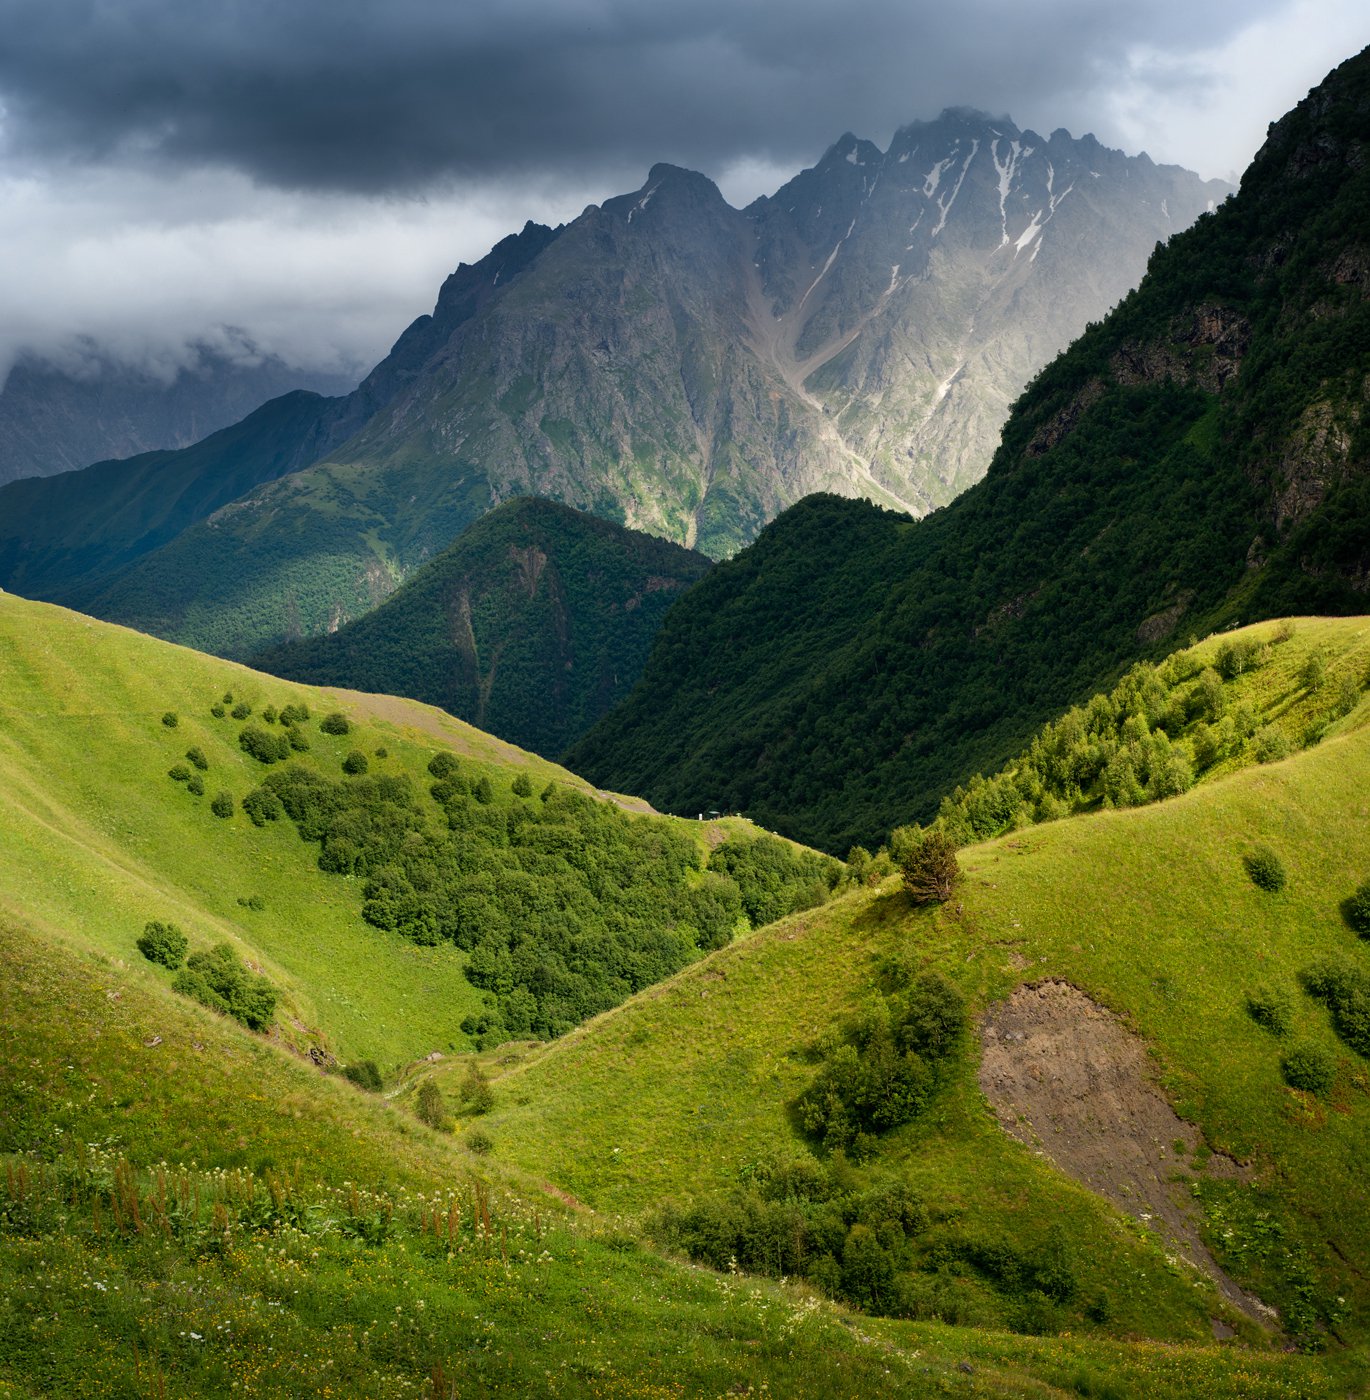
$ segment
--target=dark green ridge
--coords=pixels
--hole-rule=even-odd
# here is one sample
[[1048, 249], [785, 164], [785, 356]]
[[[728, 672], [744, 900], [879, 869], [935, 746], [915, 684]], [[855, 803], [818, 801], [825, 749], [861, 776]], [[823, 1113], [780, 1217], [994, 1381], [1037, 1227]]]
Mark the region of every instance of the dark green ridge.
[[1141, 287], [1040, 374], [1015, 406], [986, 481], [919, 524], [860, 502], [812, 496], [778, 518], [749, 549], [716, 569], [669, 613], [636, 693], [567, 754], [567, 763], [599, 783], [641, 793], [665, 810], [732, 809], [828, 851], [876, 841], [895, 824], [931, 817], [943, 792], [1014, 755], [1044, 719], [1106, 684], [1133, 658], [1163, 653], [1214, 628], [1286, 613], [1362, 613], [1370, 569], [1370, 450], [1364, 413], [1370, 372], [1370, 50], [1345, 63], [1272, 131], [1234, 198], [1156, 251]]
[[434, 704], [507, 740], [548, 756], [557, 754], [628, 694], [643, 667], [653, 638], [669, 605], [712, 566], [702, 554], [547, 500], [519, 497], [481, 518], [374, 611], [328, 636], [297, 641], [259, 654], [253, 664], [286, 679], [401, 695]]

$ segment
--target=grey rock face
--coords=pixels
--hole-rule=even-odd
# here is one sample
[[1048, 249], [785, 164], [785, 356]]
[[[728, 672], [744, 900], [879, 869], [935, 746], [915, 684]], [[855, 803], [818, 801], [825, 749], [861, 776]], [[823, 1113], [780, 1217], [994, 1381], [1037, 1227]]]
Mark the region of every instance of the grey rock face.
[[1058, 131], [1048, 138], [959, 109], [899, 131], [887, 152], [849, 135], [773, 196], [734, 211], [705, 176], [658, 165], [639, 191], [591, 208], [509, 271], [496, 268], [481, 304], [459, 322], [408, 384], [334, 460], [352, 465], [424, 460], [486, 475], [498, 499], [521, 492], [553, 496], [717, 554], [729, 553], [784, 507], [815, 489], [863, 496], [919, 514], [945, 503], [984, 474], [1008, 409], [1033, 373], [1139, 281], [1152, 247], [1227, 196], [1229, 187]]

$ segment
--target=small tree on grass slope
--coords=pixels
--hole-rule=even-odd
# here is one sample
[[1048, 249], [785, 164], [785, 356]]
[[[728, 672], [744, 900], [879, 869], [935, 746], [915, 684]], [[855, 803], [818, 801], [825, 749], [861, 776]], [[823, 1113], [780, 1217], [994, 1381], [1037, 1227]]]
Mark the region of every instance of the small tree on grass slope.
[[954, 842], [941, 830], [933, 830], [923, 834], [910, 848], [902, 863], [902, 875], [904, 887], [913, 902], [920, 905], [942, 902], [949, 898], [960, 875]]

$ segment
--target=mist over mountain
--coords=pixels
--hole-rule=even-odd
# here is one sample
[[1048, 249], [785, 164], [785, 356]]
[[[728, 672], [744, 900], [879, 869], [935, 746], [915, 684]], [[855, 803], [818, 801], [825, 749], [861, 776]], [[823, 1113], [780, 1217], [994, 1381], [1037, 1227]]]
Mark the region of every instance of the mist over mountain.
[[123, 365], [91, 344], [79, 369], [29, 353], [19, 357], [0, 387], [0, 483], [72, 471], [106, 459], [124, 458], [150, 451], [184, 448], [238, 421], [268, 401], [295, 389], [333, 396], [347, 394], [356, 384], [352, 376], [297, 369], [273, 355], [242, 362], [203, 345], [195, 348], [192, 362], [165, 375]]

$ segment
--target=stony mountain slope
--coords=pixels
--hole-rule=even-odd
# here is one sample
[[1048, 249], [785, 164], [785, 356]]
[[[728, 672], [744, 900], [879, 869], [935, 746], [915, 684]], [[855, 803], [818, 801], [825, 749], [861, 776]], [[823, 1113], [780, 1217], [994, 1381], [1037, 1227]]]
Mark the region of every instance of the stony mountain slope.
[[0, 485], [16, 479], [74, 471], [98, 461], [187, 447], [239, 421], [269, 400], [298, 389], [326, 395], [347, 394], [356, 382], [343, 376], [300, 371], [269, 355], [251, 363], [238, 363], [206, 347], [199, 348], [193, 365], [177, 369], [170, 379], [120, 367], [102, 358], [93, 346], [89, 372], [76, 374], [31, 355], [20, 356], [0, 389]]
[[[983, 473], [1008, 406], [1034, 370], [1137, 281], [1151, 248], [1228, 193], [1225, 186], [1057, 132], [1048, 138], [959, 110], [901, 130], [887, 153], [849, 136], [772, 197], [735, 211], [706, 177], [662, 164], [637, 192], [606, 201], [558, 231], [530, 225], [448, 280], [432, 315], [414, 323], [364, 385], [315, 432], [318, 464], [287, 478], [263, 470], [258, 489], [96, 589], [43, 580], [43, 595], [192, 644], [223, 649], [224, 613], [236, 616], [235, 654], [358, 615], [490, 506], [515, 495], [541, 494], [719, 556], [733, 552], [785, 506], [818, 489], [863, 496], [916, 515], [945, 502]], [[22, 551], [41, 530], [34, 517], [62, 509], [55, 497], [8, 503], [0, 494], [0, 517]]]
[[1370, 53], [1346, 62], [1273, 130], [1233, 199], [1155, 253], [1140, 288], [1050, 365], [1015, 405], [987, 479], [923, 522], [826, 495], [793, 506], [736, 558], [718, 567], [668, 615], [637, 692], [571, 752], [570, 762], [599, 781], [643, 792], [666, 810], [725, 805], [822, 847], [877, 841], [893, 824], [930, 817], [943, 792], [1018, 752], [1037, 723], [1098, 688], [1125, 661], [1219, 626], [1282, 613], [1363, 612], [1370, 564], [1370, 446], [1365, 417], [1370, 381], [1370, 158]]
[[632, 690], [666, 608], [711, 567], [705, 556], [548, 501], [518, 497], [481, 518], [440, 554], [416, 572], [378, 609], [328, 635], [278, 647], [253, 658], [253, 665], [287, 679], [406, 696], [430, 703], [518, 745], [551, 757], [558, 754]]

